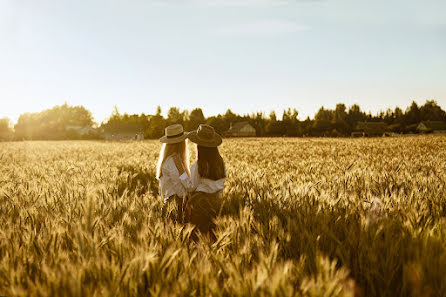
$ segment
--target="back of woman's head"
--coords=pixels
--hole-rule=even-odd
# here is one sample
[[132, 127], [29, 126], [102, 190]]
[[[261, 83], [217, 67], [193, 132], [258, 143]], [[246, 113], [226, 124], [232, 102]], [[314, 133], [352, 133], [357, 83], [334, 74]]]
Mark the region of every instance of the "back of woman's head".
[[203, 178], [207, 178], [213, 180], [217, 180], [226, 177], [225, 167], [224, 162], [219, 152], [217, 147], [209, 147], [197, 146], [198, 154], [198, 160], [197, 162], [199, 175]]
[[176, 154], [179, 156], [184, 168], [188, 175], [190, 175], [189, 168], [189, 159], [188, 152], [186, 148], [186, 141], [180, 141], [182, 142], [169, 144], [164, 143], [160, 151], [157, 169], [156, 176], [159, 180], [162, 174], [162, 167], [166, 159], [170, 156]]

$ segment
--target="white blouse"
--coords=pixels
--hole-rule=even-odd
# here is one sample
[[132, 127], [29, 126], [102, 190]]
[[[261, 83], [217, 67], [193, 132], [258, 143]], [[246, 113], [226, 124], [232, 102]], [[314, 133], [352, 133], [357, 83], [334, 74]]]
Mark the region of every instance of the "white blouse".
[[217, 180], [212, 180], [207, 178], [203, 178], [199, 175], [197, 162], [194, 162], [190, 169], [191, 178], [190, 179], [186, 172], [182, 174], [179, 178], [184, 186], [188, 192], [195, 192], [216, 193], [220, 195], [224, 187], [225, 177]]
[[[160, 193], [165, 202], [172, 196], [176, 194], [179, 198], [185, 196], [187, 193], [186, 187], [180, 178], [179, 172], [175, 164], [174, 155], [172, 155], [167, 157], [162, 166], [161, 172], [161, 176], [159, 179]], [[187, 173], [183, 173], [185, 174], [187, 178], [188, 177]]]

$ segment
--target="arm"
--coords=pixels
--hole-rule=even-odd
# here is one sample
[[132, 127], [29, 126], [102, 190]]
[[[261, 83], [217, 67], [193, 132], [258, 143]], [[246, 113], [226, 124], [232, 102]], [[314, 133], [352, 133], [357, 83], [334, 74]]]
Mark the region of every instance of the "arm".
[[170, 159], [166, 161], [163, 165], [162, 170], [162, 175], [169, 180], [168, 181], [167, 183], [170, 188], [179, 196], [181, 197], [185, 195], [186, 193], [186, 189], [184, 185], [182, 183], [180, 179], [180, 173], [175, 163], [174, 158], [170, 158]]
[[196, 188], [197, 187], [199, 178], [197, 168], [197, 166], [195, 162], [191, 167], [190, 172], [191, 172], [191, 176], [189, 177], [185, 171], [180, 177], [180, 179], [183, 184], [187, 190], [189, 192], [193, 192]]
[[193, 183], [191, 179], [185, 170], [184, 166], [179, 156], [178, 155], [174, 155], [173, 158], [175, 165], [176, 169], [178, 170], [179, 176], [180, 181], [184, 187], [188, 192], [191, 192], [193, 189]]
[[179, 178], [180, 181], [183, 186], [187, 191], [188, 192], [192, 192], [194, 187], [190, 177], [188, 176], [186, 172], [184, 172]]

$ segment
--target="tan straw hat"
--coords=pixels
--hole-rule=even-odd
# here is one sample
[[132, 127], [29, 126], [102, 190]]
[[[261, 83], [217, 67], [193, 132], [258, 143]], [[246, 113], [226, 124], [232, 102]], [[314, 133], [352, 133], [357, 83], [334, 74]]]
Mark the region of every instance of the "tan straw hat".
[[160, 142], [168, 144], [177, 143], [184, 141], [187, 138], [188, 134], [187, 132], [184, 132], [183, 127], [181, 124], [175, 124], [169, 126], [165, 128], [165, 135], [159, 139], [161, 141]]
[[200, 124], [200, 125], [197, 130], [189, 132], [188, 137], [190, 140], [200, 146], [209, 147], [215, 147], [219, 146], [222, 142], [222, 139], [220, 135], [216, 133], [213, 127], [205, 124]]

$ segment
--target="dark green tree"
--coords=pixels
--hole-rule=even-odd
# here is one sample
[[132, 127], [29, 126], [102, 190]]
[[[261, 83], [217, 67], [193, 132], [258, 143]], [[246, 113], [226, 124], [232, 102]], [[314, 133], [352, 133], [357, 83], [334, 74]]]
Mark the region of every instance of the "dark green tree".
[[416, 102], [414, 101], [413, 101], [409, 108], [406, 110], [405, 117], [405, 122], [406, 126], [408, 125], [415, 124], [419, 123], [421, 120], [421, 115], [420, 110]]
[[229, 124], [227, 124], [223, 116], [219, 114], [220, 115], [214, 116], [212, 116], [208, 118], [207, 117], [206, 124], [213, 126], [211, 127], [214, 127], [215, 131], [221, 135], [225, 135], [224, 134], [228, 129]]
[[428, 100], [424, 105], [419, 108], [421, 120], [426, 121], [445, 121], [446, 119], [446, 115], [445, 111], [442, 110], [440, 106], [438, 106], [437, 102], [433, 100]]
[[179, 108], [175, 107], [171, 107], [168, 112], [167, 117], [167, 123], [168, 125], [177, 124], [182, 124], [184, 127], [184, 123], [186, 118], [187, 112], [183, 111], [182, 113]]
[[294, 137], [298, 135], [298, 111], [295, 109], [291, 110], [291, 108], [286, 109], [288, 110], [284, 110], [282, 118], [282, 124], [284, 131], [284, 135], [292, 137]]
[[201, 108], [195, 108], [197, 109], [193, 109], [190, 113], [188, 119], [185, 124], [185, 127], [184, 127], [187, 131], [191, 131], [197, 129], [200, 124], [204, 124], [206, 121], [206, 120], [203, 113]]
[[352, 131], [353, 127], [348, 124], [347, 119], [347, 111], [345, 104], [341, 103], [337, 104], [334, 113], [334, 129], [343, 135], [349, 135]]
[[158, 105], [157, 110], [155, 115], [150, 117], [149, 118], [148, 126], [145, 132], [145, 137], [148, 138], [154, 139], [159, 138], [163, 135], [164, 135], [164, 130], [167, 125], [167, 122], [162, 115], [162, 111], [160, 105], [159, 107]]
[[282, 121], [277, 120], [277, 117], [275, 111], [272, 111], [269, 116], [269, 120], [266, 126], [266, 135], [271, 136], [281, 136], [285, 135], [286, 131]]
[[361, 108], [356, 104], [355, 104], [351, 106], [350, 107], [346, 116], [346, 121], [349, 126], [353, 129], [354, 129], [359, 121], [364, 121], [368, 118], [367, 117], [365, 113], [361, 111]]

